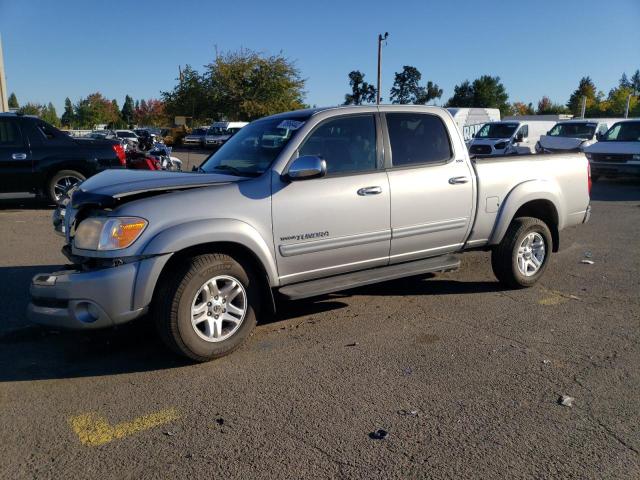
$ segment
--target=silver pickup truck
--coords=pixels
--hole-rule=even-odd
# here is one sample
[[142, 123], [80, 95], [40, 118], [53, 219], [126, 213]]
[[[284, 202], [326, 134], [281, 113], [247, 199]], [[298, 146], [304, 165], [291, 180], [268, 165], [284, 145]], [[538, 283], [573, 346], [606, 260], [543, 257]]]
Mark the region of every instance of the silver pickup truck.
[[295, 111], [260, 119], [243, 128], [193, 173], [108, 171], [84, 181], [72, 194], [68, 204], [54, 213], [55, 227], [67, 237], [64, 252], [73, 264], [67, 270], [33, 277], [28, 317], [39, 324], [77, 329], [101, 328], [121, 324], [150, 313], [164, 341], [176, 352], [201, 362], [233, 352], [249, 335], [260, 316], [275, 312], [275, 296], [298, 299], [402, 277], [457, 269], [461, 261], [453, 254], [476, 249], [491, 250], [492, 268], [499, 281], [512, 288], [531, 286], [540, 278], [561, 241], [562, 231], [590, 219], [590, 169], [584, 154], [505, 157], [470, 162], [462, 136], [446, 109], [420, 106], [360, 106]]

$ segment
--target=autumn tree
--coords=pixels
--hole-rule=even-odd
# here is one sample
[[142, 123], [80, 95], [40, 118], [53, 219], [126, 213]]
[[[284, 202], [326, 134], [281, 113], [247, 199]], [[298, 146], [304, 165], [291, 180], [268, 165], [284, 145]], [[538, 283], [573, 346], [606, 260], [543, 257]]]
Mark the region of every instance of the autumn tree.
[[563, 105], [555, 103], [547, 96], [543, 96], [539, 102], [537, 107], [536, 114], [540, 115], [559, 114], [564, 114], [568, 112], [567, 107]]
[[364, 80], [365, 74], [357, 70], [349, 72], [349, 84], [351, 88], [351, 93], [346, 94], [345, 97], [344, 105], [360, 105], [364, 103], [372, 103], [376, 101], [376, 87]]

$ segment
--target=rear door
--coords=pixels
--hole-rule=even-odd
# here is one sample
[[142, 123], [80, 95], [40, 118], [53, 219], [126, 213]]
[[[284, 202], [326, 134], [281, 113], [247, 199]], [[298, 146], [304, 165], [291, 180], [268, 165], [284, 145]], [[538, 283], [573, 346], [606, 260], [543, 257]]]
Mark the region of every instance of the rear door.
[[391, 225], [392, 233], [390, 263], [395, 263], [453, 252], [462, 247], [471, 224], [473, 205], [473, 176], [462, 141], [452, 142], [447, 126], [455, 128], [452, 120], [434, 113], [389, 112], [384, 114], [386, 120], [387, 140], [391, 152], [388, 175], [391, 192]]
[[0, 191], [5, 192], [29, 192], [33, 189], [32, 172], [32, 161], [31, 154], [22, 135], [20, 127], [20, 118], [11, 116], [0, 116]]
[[296, 155], [313, 155], [321, 157], [327, 162], [327, 175], [321, 178], [287, 182], [276, 176], [274, 180], [272, 200], [274, 241], [279, 274], [282, 284], [290, 283], [388, 264], [390, 243], [390, 202], [388, 178], [382, 167], [381, 130], [375, 113], [332, 116], [318, 124], [300, 144]]

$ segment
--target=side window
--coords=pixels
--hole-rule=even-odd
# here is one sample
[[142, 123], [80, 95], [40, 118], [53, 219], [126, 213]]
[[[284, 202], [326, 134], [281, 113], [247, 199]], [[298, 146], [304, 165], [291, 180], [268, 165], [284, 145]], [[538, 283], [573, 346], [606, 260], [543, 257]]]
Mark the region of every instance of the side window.
[[54, 145], [62, 145], [72, 142], [71, 138], [64, 134], [54, 127], [44, 122], [36, 122], [33, 128], [28, 132], [27, 136], [31, 145], [31, 146]]
[[393, 166], [402, 166], [415, 164], [436, 163], [447, 162], [453, 154], [449, 137], [445, 126], [441, 119], [436, 115], [413, 113], [386, 113], [386, 118], [391, 145]]
[[607, 124], [606, 124], [603, 123], [599, 125], [597, 132], [598, 134], [603, 135], [607, 132], [608, 129]]
[[521, 129], [522, 134], [524, 139], [528, 138], [529, 134], [528, 133], [528, 125], [523, 125]]
[[322, 123], [304, 142], [299, 151], [299, 156], [310, 155], [321, 157], [327, 162], [327, 174], [371, 171], [376, 169], [376, 132], [374, 115], [360, 115], [339, 118]]
[[22, 142], [20, 134], [18, 127], [17, 122], [10, 119], [0, 119], [0, 146], [22, 146]]

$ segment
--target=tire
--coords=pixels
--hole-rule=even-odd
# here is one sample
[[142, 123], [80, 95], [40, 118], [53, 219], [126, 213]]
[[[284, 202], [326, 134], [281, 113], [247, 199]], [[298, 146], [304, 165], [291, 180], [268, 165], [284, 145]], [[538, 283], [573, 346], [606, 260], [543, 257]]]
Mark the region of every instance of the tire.
[[[46, 187], [46, 195], [49, 200], [54, 203], [57, 203], [59, 193], [62, 193], [59, 188], [57, 188], [59, 182], [66, 178], [72, 179], [76, 179], [78, 181], [83, 181], [87, 178], [83, 174], [77, 171], [71, 170], [63, 170], [54, 174], [49, 180]], [[68, 187], [73, 185], [71, 183]]]
[[[242, 345], [255, 327], [258, 308], [260, 304], [260, 286], [255, 273], [230, 256], [223, 254], [204, 254], [189, 258], [163, 276], [154, 300], [153, 313], [160, 336], [166, 345], [178, 354], [198, 362], [204, 362], [230, 354]], [[244, 316], [237, 327], [223, 318], [229, 318], [222, 311], [223, 288], [227, 279], [233, 279], [242, 286], [241, 292], [232, 300], [236, 305], [240, 305], [238, 297], [243, 295]], [[210, 295], [210, 303], [204, 298], [207, 292], [202, 289], [208, 281], [215, 278], [219, 279], [217, 283], [221, 294], [217, 296]], [[194, 326], [192, 319], [194, 305], [213, 305], [197, 319], [202, 322]], [[219, 326], [212, 326], [213, 316], [219, 312], [221, 320]], [[215, 339], [215, 334], [209, 335], [216, 331], [222, 335]], [[232, 306], [230, 301], [225, 306]], [[223, 338], [225, 334], [230, 336]]]
[[[496, 277], [502, 284], [511, 288], [522, 288], [529, 287], [535, 284], [543, 274], [547, 267], [553, 246], [551, 233], [547, 225], [540, 219], [529, 217], [520, 217], [513, 220], [509, 226], [502, 241], [492, 250], [491, 261], [493, 271]], [[519, 250], [525, 239], [531, 234], [535, 234], [528, 238], [541, 239], [544, 243], [544, 255], [540, 265], [533, 271], [534, 263], [529, 263], [524, 268], [530, 273], [526, 276], [519, 265]], [[539, 261], [540, 255], [534, 256], [530, 251], [528, 259], [526, 251], [523, 255], [524, 261], [528, 262]]]

